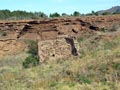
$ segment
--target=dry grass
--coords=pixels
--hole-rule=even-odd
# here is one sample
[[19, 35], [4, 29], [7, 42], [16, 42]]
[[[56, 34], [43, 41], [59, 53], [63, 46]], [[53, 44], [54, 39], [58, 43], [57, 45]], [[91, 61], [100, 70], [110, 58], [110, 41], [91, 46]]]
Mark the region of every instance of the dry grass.
[[[79, 57], [73, 57], [63, 60], [61, 60], [49, 61], [36, 67], [27, 69], [22, 69], [21, 64], [24, 59], [27, 55], [23, 53], [15, 57], [13, 56], [6, 57], [2, 58], [4, 60], [0, 60], [1, 64], [0, 65], [0, 90], [119, 90], [120, 86], [120, 40], [120, 36], [118, 35], [113, 38], [109, 41], [104, 40], [102, 37], [96, 36], [88, 40], [87, 39], [80, 42], [80, 47], [81, 47], [80, 51], [82, 55]], [[97, 37], [98, 39], [95, 38]]]

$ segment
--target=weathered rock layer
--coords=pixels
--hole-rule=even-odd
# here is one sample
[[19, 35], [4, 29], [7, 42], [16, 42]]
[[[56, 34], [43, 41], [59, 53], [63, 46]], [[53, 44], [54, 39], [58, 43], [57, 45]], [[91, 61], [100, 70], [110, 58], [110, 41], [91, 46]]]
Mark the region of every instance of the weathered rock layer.
[[111, 28], [115, 25], [120, 23], [120, 17], [118, 16], [103, 16], [95, 17], [97, 16], [94, 16], [90, 17], [85, 17], [67, 18], [59, 18], [51, 19], [37, 20], [19, 21], [8, 21], [10, 22], [4, 21], [5, 22], [1, 21], [0, 24], [0, 55], [9, 54], [15, 54], [26, 47], [24, 43], [24, 40], [36, 40], [38, 41], [39, 55], [41, 59], [41, 60], [52, 59], [56, 59], [61, 58], [68, 57], [71, 55], [72, 55], [76, 56], [80, 54], [76, 51], [78, 51], [77, 38], [83, 36], [88, 36], [89, 34], [94, 35], [97, 33], [95, 32], [100, 32], [101, 30], [101, 28]]

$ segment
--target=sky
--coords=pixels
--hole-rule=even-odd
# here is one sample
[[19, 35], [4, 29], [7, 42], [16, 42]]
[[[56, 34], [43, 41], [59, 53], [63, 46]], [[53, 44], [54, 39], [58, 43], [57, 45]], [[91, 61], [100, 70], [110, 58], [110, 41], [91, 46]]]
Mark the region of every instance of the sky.
[[95, 11], [108, 9], [114, 6], [120, 6], [120, 0], [0, 0], [0, 9], [8, 9], [12, 11], [17, 10], [22, 10], [35, 12], [36, 11], [41, 11], [47, 14], [48, 14], [52, 13], [57, 12], [61, 14], [62, 13], [66, 13], [70, 14], [74, 12], [75, 11], [79, 11], [81, 13], [90, 13], [92, 10]]

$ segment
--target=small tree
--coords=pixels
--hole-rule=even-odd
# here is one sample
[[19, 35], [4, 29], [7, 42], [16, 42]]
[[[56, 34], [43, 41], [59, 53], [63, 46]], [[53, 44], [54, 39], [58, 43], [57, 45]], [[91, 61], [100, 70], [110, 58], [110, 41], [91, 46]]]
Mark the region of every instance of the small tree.
[[94, 16], [95, 12], [94, 11], [91, 12]]
[[91, 11], [92, 15], [98, 16], [98, 12], [92, 11], [92, 13]]
[[60, 14], [56, 12], [52, 14], [51, 13], [49, 17], [53, 18], [56, 17], [60, 17]]
[[97, 12], [95, 12], [95, 15], [98, 16], [100, 14]]
[[73, 16], [80, 16], [80, 13], [77, 11], [76, 10], [73, 14]]

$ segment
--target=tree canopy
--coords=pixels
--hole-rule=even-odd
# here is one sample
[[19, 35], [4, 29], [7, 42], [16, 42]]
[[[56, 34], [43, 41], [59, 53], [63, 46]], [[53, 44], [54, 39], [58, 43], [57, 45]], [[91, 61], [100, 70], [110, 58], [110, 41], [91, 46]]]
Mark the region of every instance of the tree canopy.
[[[6, 9], [4, 10], [0, 10], [0, 20], [16, 20], [31, 19], [36, 19], [43, 18], [47, 18], [51, 17], [49, 18], [62, 17], [77, 16], [92, 16], [93, 15], [97, 16], [100, 14], [98, 13], [99, 12], [91, 11], [91, 13], [84, 14], [80, 14], [80, 12], [76, 11], [75, 11], [70, 15], [66, 13], [59, 14], [58, 12], [52, 13], [48, 16], [48, 15], [43, 12], [30, 12], [18, 10], [14, 11], [11, 11]], [[109, 15], [116, 14], [120, 14], [119, 12], [111, 13], [107, 12], [103, 12], [105, 13], [102, 13], [102, 15]]]
[[60, 17], [60, 14], [56, 12], [52, 14], [51, 13], [49, 17], [53, 18], [56, 17]]
[[22, 11], [18, 10], [16, 11], [12, 11], [5, 9], [7, 10], [0, 10], [0, 19], [3, 20], [15, 20], [28, 19], [42, 18], [46, 18], [47, 16], [45, 13], [41, 12], [33, 12], [35, 13], [31, 12]]

